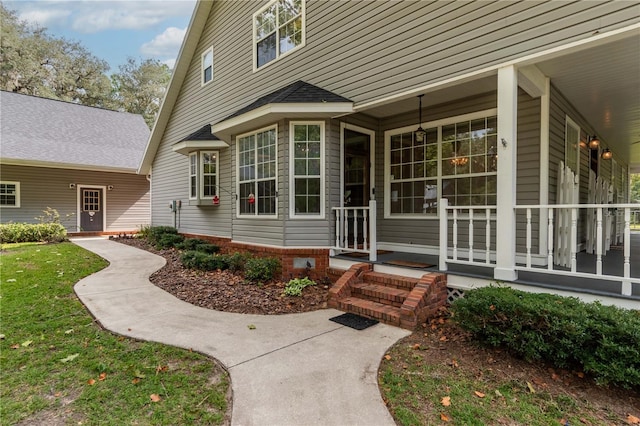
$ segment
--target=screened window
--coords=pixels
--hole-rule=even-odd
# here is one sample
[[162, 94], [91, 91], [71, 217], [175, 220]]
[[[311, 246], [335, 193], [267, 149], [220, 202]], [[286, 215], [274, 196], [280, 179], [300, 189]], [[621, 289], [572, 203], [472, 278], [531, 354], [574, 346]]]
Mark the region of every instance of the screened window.
[[20, 182], [0, 182], [0, 207], [20, 207]]
[[202, 84], [205, 84], [212, 80], [213, 76], [213, 52], [212, 48], [208, 49], [202, 56]]
[[293, 207], [292, 216], [322, 216], [323, 211], [322, 207], [323, 181], [322, 177], [323, 163], [323, 155], [324, 123], [291, 123], [291, 133], [292, 145], [291, 152], [293, 169], [292, 176], [293, 181], [291, 198], [293, 199]]
[[304, 0], [274, 0], [255, 14], [253, 18], [255, 59], [256, 69], [278, 58], [282, 55], [304, 44]]
[[239, 137], [237, 141], [239, 196], [238, 203], [238, 209], [239, 215], [276, 216], [277, 186], [277, 168], [276, 157], [277, 129], [273, 127]]
[[446, 197], [451, 205], [496, 205], [497, 147], [497, 116], [489, 116], [426, 127], [426, 136], [423, 141], [418, 142], [415, 137], [413, 128], [403, 131], [387, 132], [387, 153], [390, 167], [388, 180], [390, 193], [387, 212], [392, 215], [428, 215], [437, 213], [437, 199]]

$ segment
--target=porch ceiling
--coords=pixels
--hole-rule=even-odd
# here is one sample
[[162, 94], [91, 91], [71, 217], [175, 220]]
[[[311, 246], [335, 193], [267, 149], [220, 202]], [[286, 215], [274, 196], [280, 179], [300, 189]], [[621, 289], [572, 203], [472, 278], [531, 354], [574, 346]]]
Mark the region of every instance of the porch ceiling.
[[[604, 144], [630, 163], [632, 173], [640, 173], [640, 32], [636, 31], [632, 36], [601, 44], [570, 53], [558, 55], [534, 63], [528, 62], [524, 65], [535, 65], [550, 79], [552, 84], [563, 94], [593, 128], [583, 130], [587, 132], [595, 132]], [[423, 107], [449, 102], [459, 99], [496, 90], [497, 79], [495, 74], [485, 75], [475, 80], [430, 91], [423, 97]], [[372, 116], [380, 118], [409, 113], [415, 114], [417, 123], [417, 100], [414, 95], [407, 94], [395, 102], [377, 105], [371, 108], [355, 109]]]

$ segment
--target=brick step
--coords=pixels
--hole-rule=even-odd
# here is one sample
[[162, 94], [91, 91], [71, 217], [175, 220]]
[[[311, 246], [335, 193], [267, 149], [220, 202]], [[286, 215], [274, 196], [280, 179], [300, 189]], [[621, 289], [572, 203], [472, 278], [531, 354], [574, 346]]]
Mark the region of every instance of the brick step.
[[374, 284], [382, 285], [388, 287], [398, 288], [410, 291], [415, 287], [419, 280], [420, 279], [415, 278], [395, 275], [378, 272], [370, 271], [363, 274], [363, 281]]
[[357, 283], [352, 285], [353, 295], [364, 299], [385, 304], [389, 304], [396, 307], [400, 307], [409, 294], [409, 290], [402, 289], [369, 283], [368, 281], [363, 283]]
[[347, 297], [338, 301], [337, 304], [338, 309], [341, 310], [377, 320], [384, 323], [397, 326], [401, 326], [401, 317], [400, 308], [376, 302], [355, 297]]

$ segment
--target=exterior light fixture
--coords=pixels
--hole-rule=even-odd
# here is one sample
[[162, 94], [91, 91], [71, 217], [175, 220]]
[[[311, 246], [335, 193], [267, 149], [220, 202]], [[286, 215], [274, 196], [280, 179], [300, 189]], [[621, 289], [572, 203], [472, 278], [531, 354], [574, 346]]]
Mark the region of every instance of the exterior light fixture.
[[422, 119], [422, 97], [425, 95], [423, 94], [419, 95], [418, 94], [419, 102], [419, 126], [417, 130], [415, 132], [415, 138], [416, 142], [424, 142], [426, 137], [426, 131], [421, 127]]
[[600, 142], [596, 135], [591, 137], [588, 137], [588, 146], [591, 150], [595, 150], [599, 148]]
[[601, 155], [602, 159], [607, 160], [613, 159], [612, 158], [613, 154], [611, 150], [609, 148], [605, 148], [602, 153]]

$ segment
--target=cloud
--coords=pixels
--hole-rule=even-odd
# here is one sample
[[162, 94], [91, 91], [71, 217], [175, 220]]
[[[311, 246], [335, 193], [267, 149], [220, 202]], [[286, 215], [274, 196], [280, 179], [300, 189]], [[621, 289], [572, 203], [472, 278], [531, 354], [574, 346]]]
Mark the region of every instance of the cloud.
[[174, 27], [169, 27], [162, 33], [158, 35], [151, 41], [143, 44], [140, 49], [141, 53], [146, 56], [163, 57], [172, 56], [176, 56], [186, 33], [186, 29], [181, 29]]
[[173, 59], [169, 59], [162, 61], [162, 63], [167, 65], [170, 69], [174, 69], [176, 62], [177, 58], [171, 58]]
[[72, 10], [58, 9], [26, 9], [18, 14], [19, 19], [38, 26], [41, 27], [48, 27], [53, 24], [57, 25], [64, 21], [72, 14]]

